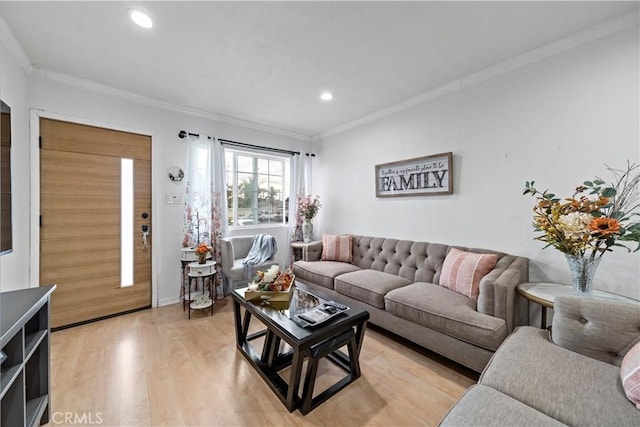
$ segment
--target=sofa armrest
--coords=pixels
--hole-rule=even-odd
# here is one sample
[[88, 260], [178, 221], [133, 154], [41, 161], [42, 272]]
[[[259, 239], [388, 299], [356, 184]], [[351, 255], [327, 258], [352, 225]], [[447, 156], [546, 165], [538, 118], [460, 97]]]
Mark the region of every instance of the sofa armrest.
[[517, 309], [516, 290], [518, 284], [524, 282], [528, 281], [528, 258], [520, 257], [510, 255], [506, 255], [499, 260], [495, 268], [490, 272], [481, 280], [477, 305], [478, 312], [504, 319], [506, 324], [507, 333], [511, 333], [517, 325], [515, 320], [520, 316], [514, 315]]
[[302, 259], [305, 261], [317, 261], [321, 260], [322, 250], [323, 246], [322, 245], [322, 241], [315, 241], [303, 246], [302, 252]]
[[554, 302], [554, 314], [552, 324], [552, 341], [556, 344], [569, 350], [618, 366], [624, 356], [636, 342], [640, 341], [640, 304], [625, 303], [567, 296], [556, 298]]
[[234, 250], [232, 241], [228, 238], [224, 238], [220, 240], [221, 242], [221, 269], [226, 276], [230, 270], [233, 266], [234, 261], [235, 257], [234, 254]]

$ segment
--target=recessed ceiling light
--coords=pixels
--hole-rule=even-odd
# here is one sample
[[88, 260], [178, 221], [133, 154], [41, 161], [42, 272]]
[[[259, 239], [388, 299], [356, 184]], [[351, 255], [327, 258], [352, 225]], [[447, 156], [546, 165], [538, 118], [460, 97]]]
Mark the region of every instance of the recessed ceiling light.
[[320, 99], [324, 101], [329, 101], [333, 99], [333, 94], [329, 92], [324, 92], [320, 95]]
[[132, 9], [128, 11], [128, 13], [131, 19], [139, 26], [145, 28], [151, 28], [153, 25], [151, 18], [147, 15], [139, 10]]

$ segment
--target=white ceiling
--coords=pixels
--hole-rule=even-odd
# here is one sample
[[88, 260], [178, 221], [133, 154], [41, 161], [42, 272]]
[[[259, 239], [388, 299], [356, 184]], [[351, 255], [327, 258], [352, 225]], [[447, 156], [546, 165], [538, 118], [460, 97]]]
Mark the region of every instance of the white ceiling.
[[[17, 2], [2, 0], [0, 4], [0, 13], [34, 67], [84, 79], [179, 106], [245, 120], [308, 136], [321, 134], [402, 102], [450, 82], [627, 13], [638, 8], [638, 1], [625, 2], [250, 2]], [[125, 12], [135, 6], [153, 18], [154, 26], [150, 31], [134, 26]], [[336, 95], [332, 102], [321, 102], [318, 97], [323, 90], [331, 90]]]

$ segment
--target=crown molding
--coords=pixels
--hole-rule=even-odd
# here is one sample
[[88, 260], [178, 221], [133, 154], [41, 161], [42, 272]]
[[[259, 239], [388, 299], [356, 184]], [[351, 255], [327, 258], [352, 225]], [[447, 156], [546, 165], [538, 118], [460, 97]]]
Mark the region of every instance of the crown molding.
[[299, 130], [282, 128], [276, 125], [237, 116], [233, 117], [178, 105], [137, 94], [66, 74], [33, 66], [29, 58], [4, 19], [0, 15], [0, 40], [7, 48], [27, 76], [34, 76], [79, 88], [128, 100], [149, 106], [193, 116], [204, 118], [238, 126], [288, 137], [307, 142], [311, 142], [311, 135]]
[[324, 138], [355, 128], [430, 101], [450, 93], [476, 84], [587, 43], [608, 36], [636, 25], [640, 22], [640, 14], [638, 8], [636, 10], [604, 22], [590, 28], [502, 62], [437, 87], [431, 90], [358, 119], [326, 131], [311, 135], [299, 130], [282, 128], [276, 125], [237, 116], [233, 117], [169, 103], [95, 82], [54, 71], [34, 67], [22, 47], [13, 34], [4, 19], [0, 16], [0, 39], [5, 45], [27, 75], [37, 75], [45, 79], [162, 109], [230, 124], [256, 130], [284, 136], [307, 142], [319, 142]]
[[63, 73], [51, 70], [38, 68], [33, 67], [30, 73], [43, 79], [56, 82], [90, 91], [104, 94], [153, 107], [226, 123], [256, 130], [284, 136], [307, 142], [311, 141], [311, 136], [300, 131], [289, 129], [285, 129], [274, 125], [243, 118], [239, 117], [233, 117], [179, 105], [159, 100], [131, 92], [119, 89], [93, 81], [76, 77]]
[[474, 85], [549, 57], [638, 25], [640, 21], [640, 10], [637, 9], [633, 11], [594, 26], [590, 28], [522, 54], [500, 63], [493, 65], [454, 81], [444, 84], [426, 92], [348, 123], [320, 133], [313, 136], [312, 141], [320, 141], [324, 138], [355, 128], [430, 101], [452, 92]]
[[31, 62], [26, 53], [15, 37], [10, 28], [4, 19], [0, 16], [0, 39], [5, 45], [20, 67], [27, 73], [31, 70], [32, 66]]
[[299, 130], [282, 128], [276, 125], [240, 117], [233, 117], [178, 105], [137, 94], [66, 74], [33, 66], [29, 58], [4, 19], [0, 16], [0, 39], [4, 44], [27, 76], [34, 76], [95, 92], [101, 93], [143, 104], [149, 106], [180, 113], [212, 120], [274, 134], [280, 135], [307, 142], [311, 141], [311, 135]]

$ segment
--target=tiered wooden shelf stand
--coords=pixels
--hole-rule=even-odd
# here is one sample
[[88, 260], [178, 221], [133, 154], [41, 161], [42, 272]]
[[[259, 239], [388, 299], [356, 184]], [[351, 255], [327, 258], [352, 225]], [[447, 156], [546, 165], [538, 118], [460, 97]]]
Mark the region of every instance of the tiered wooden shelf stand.
[[4, 355], [0, 354], [0, 358], [4, 359], [0, 367], [0, 427], [35, 426], [49, 422], [50, 371], [50, 324], [49, 320], [50, 296], [55, 289], [55, 285], [34, 288], [0, 293], [0, 349]]

